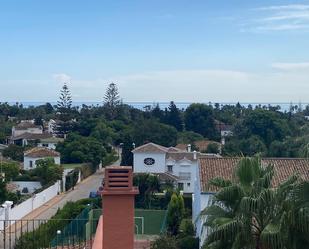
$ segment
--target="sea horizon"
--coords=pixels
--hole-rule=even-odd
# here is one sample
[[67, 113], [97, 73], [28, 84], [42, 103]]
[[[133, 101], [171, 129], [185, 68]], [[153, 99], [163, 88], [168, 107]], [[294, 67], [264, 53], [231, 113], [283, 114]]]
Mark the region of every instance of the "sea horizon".
[[[239, 103], [241, 105], [247, 107], [250, 105], [254, 107], [261, 105], [262, 106], [280, 106], [280, 111], [288, 111], [291, 105], [297, 105], [301, 104], [303, 108], [309, 104], [309, 102], [297, 102], [299, 103], [293, 102], [197, 102], [191, 101], [193, 102], [187, 101], [173, 101], [179, 109], [186, 109], [190, 104], [195, 103], [212, 104], [210, 105], [220, 104], [220, 106], [227, 105], [235, 105]], [[171, 101], [124, 101], [123, 103], [131, 106], [138, 109], [143, 109], [148, 106], [154, 106], [159, 105], [162, 110], [168, 107]], [[7, 103], [11, 105], [20, 104], [26, 107], [34, 106], [34, 107], [48, 103], [52, 104], [53, 106], [58, 103], [55, 101], [15, 101], [17, 102], [9, 101], [5, 102], [0, 102], [1, 103]], [[81, 107], [82, 105], [93, 106], [98, 106], [102, 105], [103, 101], [73, 101], [71, 105]]]

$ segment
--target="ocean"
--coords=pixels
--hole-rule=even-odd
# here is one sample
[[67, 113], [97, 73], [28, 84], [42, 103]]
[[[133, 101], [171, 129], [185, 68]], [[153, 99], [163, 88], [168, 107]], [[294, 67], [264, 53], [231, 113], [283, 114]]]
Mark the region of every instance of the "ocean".
[[[254, 107], [259, 105], [264, 106], [280, 106], [280, 110], [284, 112], [289, 111], [291, 103], [291, 102], [275, 102], [271, 103], [261, 102], [251, 102], [253, 103], [245, 102], [240, 102], [241, 105], [247, 107], [248, 105], [252, 105]], [[143, 110], [145, 106], [154, 106], [158, 104], [159, 104], [160, 108], [164, 109], [168, 107], [170, 102], [124, 102], [124, 103], [134, 107], [135, 108]], [[94, 102], [88, 101], [90, 102], [73, 102], [73, 105], [81, 107], [83, 105], [93, 106], [97, 106], [102, 105], [102, 102], [96, 101], [92, 101]], [[19, 102], [19, 104], [21, 104], [25, 107], [33, 106], [37, 106], [45, 104], [47, 102], [29, 102], [25, 101], [27, 102]], [[186, 109], [193, 102], [175, 102], [175, 103], [179, 109]], [[223, 105], [235, 105], [238, 103], [234, 102], [221, 102], [218, 104]], [[303, 109], [304, 108], [309, 104], [309, 103], [301, 103]], [[210, 104], [214, 105], [215, 103], [208, 102], [204, 104]], [[55, 105], [58, 103], [54, 102], [49, 102], [53, 105]], [[9, 102], [9, 104], [17, 104], [14, 102]], [[294, 105], [299, 105], [299, 103], [292, 103]]]

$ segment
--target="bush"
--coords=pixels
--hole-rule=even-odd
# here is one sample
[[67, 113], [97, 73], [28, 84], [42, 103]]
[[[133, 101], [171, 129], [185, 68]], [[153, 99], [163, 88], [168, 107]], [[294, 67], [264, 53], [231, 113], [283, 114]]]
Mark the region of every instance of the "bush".
[[178, 249], [199, 249], [199, 239], [197, 238], [192, 237], [194, 236], [187, 236], [183, 238], [182, 238], [177, 241]]
[[167, 229], [170, 234], [174, 236], [178, 235], [181, 221], [184, 216], [184, 202], [182, 196], [178, 194], [174, 193], [168, 206], [167, 217]]
[[193, 236], [195, 235], [195, 231], [194, 226], [191, 219], [184, 219], [181, 221], [180, 228], [180, 232], [183, 237], [189, 236]]
[[29, 191], [27, 187], [25, 187], [22, 189], [22, 193], [25, 194], [29, 193]]
[[178, 249], [177, 246], [176, 238], [174, 237], [172, 237], [164, 235], [162, 236], [161, 236], [153, 242], [151, 244], [151, 249]]
[[44, 248], [49, 248], [51, 242], [56, 234], [57, 230], [62, 229], [73, 219], [83, 211], [88, 205], [94, 202], [99, 202], [95, 199], [83, 199], [76, 202], [67, 202], [65, 206], [60, 210], [58, 210], [56, 214], [47, 223], [43, 224], [38, 228], [34, 231], [28, 232], [23, 234], [18, 240], [15, 245], [15, 249], [23, 249]]

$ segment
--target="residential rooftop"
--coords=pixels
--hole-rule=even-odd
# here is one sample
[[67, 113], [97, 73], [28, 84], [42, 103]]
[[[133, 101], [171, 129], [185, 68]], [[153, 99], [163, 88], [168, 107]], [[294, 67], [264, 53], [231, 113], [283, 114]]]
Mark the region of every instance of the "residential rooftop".
[[[217, 189], [209, 184], [211, 179], [218, 177], [228, 180], [233, 180], [233, 173], [237, 165], [241, 158], [237, 157], [221, 158], [215, 158], [203, 157], [199, 159], [199, 165], [201, 192], [215, 192]], [[292, 175], [296, 173], [304, 180], [309, 180], [309, 160], [304, 158], [262, 158], [262, 164], [266, 166], [267, 165], [274, 165], [274, 175], [272, 184], [275, 187], [286, 180]]]

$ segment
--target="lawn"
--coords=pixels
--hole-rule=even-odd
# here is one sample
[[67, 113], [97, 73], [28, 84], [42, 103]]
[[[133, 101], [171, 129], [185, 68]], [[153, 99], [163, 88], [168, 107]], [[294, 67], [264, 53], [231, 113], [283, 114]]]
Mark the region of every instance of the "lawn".
[[77, 163], [75, 164], [62, 164], [63, 168], [66, 169], [73, 169], [79, 167], [80, 167], [84, 164], [82, 163]]

